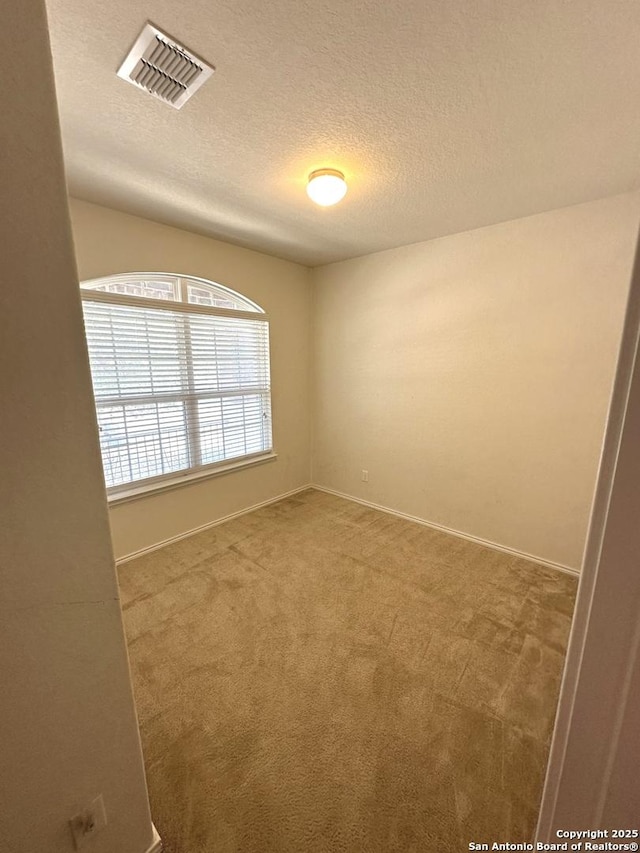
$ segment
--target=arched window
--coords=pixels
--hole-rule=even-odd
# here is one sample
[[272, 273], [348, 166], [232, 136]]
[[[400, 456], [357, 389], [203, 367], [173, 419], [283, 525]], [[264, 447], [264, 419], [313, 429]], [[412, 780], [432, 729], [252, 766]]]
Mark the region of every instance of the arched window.
[[81, 283], [84, 316], [106, 484], [109, 495], [141, 491], [227, 467], [232, 463], [259, 460], [272, 453], [270, 390], [269, 325], [264, 311], [255, 303], [219, 284], [188, 276], [159, 273], [132, 273], [91, 280]]

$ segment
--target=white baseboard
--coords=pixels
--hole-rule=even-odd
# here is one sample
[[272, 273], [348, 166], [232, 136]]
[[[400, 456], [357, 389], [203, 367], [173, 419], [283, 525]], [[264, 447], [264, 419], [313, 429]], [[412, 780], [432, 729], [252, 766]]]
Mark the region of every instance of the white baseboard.
[[336, 496], [403, 519], [452, 535], [497, 551], [521, 558], [577, 577], [581, 573], [574, 568], [485, 539], [433, 522], [378, 504], [317, 484], [310, 483], [217, 519], [124, 556], [116, 560], [116, 564], [120, 565], [139, 557], [249, 513], [263, 507], [277, 502], [310, 488]]
[[543, 558], [478, 537], [414, 516], [377, 504], [316, 484], [312, 483], [310, 487], [374, 509], [457, 537], [491, 549], [515, 556], [574, 576], [579, 576], [580, 572], [574, 568], [547, 560]]
[[310, 488], [310, 483], [281, 494], [233, 513], [227, 515], [164, 540], [116, 559], [116, 565], [120, 565], [136, 558], [142, 556], [179, 541], [244, 515], [261, 508], [277, 502]]
[[162, 849], [162, 844], [161, 839], [156, 829], [155, 825], [152, 824], [153, 840], [152, 844], [145, 853], [161, 853]]

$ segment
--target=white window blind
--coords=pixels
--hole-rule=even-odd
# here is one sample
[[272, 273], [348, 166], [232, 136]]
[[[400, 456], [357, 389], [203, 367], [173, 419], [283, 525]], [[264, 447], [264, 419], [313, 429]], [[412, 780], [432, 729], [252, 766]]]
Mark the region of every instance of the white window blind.
[[215, 307], [215, 292], [205, 307], [206, 286], [198, 281], [194, 287], [181, 281], [175, 293], [198, 296], [191, 305], [160, 298], [140, 297], [95, 286], [83, 292], [84, 318], [97, 412], [106, 485], [112, 493], [131, 485], [269, 452], [272, 448], [268, 321], [251, 306], [251, 312]]

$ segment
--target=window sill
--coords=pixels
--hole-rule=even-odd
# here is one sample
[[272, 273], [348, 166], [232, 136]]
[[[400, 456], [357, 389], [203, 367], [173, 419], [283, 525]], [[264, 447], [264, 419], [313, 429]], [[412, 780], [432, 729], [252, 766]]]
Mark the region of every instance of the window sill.
[[150, 484], [137, 486], [111, 494], [107, 494], [108, 505], [111, 507], [166, 491], [183, 487], [197, 482], [226, 474], [237, 470], [255, 466], [277, 459], [277, 453], [271, 452], [250, 458], [241, 459], [194, 472], [187, 472], [183, 474], [172, 474], [161, 480], [157, 480]]

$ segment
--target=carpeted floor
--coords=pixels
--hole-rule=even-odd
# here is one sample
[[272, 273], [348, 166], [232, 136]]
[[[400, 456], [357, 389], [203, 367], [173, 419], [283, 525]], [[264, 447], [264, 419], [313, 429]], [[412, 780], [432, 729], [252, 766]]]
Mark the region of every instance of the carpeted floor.
[[573, 577], [467, 542], [315, 490], [309, 490], [121, 566], [120, 584], [154, 820], [169, 853], [440, 853], [468, 850], [469, 841], [527, 841], [534, 831], [576, 587]]

